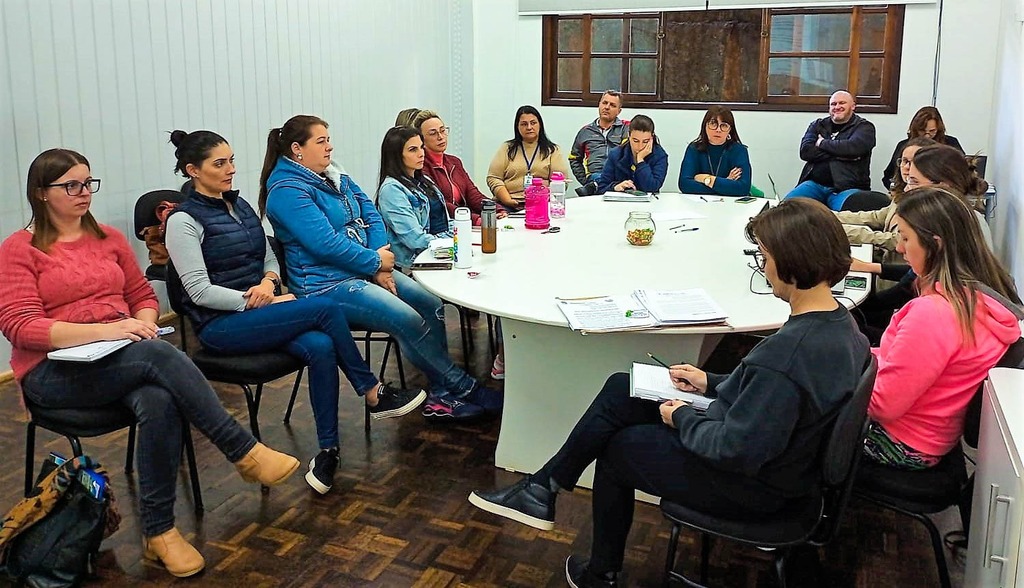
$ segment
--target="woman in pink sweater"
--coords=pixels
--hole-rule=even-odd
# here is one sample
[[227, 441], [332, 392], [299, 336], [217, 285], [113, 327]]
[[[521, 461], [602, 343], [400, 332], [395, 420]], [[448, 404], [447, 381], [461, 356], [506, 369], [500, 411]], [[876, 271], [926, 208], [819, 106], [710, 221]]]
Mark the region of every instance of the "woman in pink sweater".
[[930, 468], [955, 446], [963, 432], [966, 408], [979, 385], [1021, 332], [1016, 319], [1006, 308], [977, 289], [977, 284], [984, 283], [1013, 301], [1020, 303], [1012, 279], [987, 247], [975, 217], [962, 198], [938, 187], [923, 187], [908, 193], [899, 203], [893, 223], [898, 227], [897, 249], [917, 275], [918, 296], [897, 311], [874, 352], [878, 359], [879, 369], [868, 411], [872, 421], [864, 448], [867, 455], [877, 462], [904, 469]]
[[[25, 397], [33, 405], [50, 408], [82, 408], [120, 403], [135, 413], [138, 425], [137, 463], [145, 558], [161, 561], [172, 575], [183, 577], [198, 573], [206, 565], [201, 554], [181, 536], [174, 525], [175, 480], [182, 448], [183, 418], [208, 437], [248, 481], [274, 484], [282, 482], [298, 468], [298, 460], [260, 444], [225, 411], [205, 378], [189, 359], [170, 344], [157, 338], [158, 302], [124, 236], [111, 227], [99, 224], [89, 212], [92, 196], [99, 190], [100, 180], [92, 177], [87, 158], [69, 149], [49, 149], [35, 158], [28, 171], [27, 196], [33, 215], [30, 226], [11, 235], [0, 246], [0, 330], [12, 344], [11, 367]], [[128, 339], [134, 343], [92, 363], [47, 360], [48, 351], [90, 343]]]

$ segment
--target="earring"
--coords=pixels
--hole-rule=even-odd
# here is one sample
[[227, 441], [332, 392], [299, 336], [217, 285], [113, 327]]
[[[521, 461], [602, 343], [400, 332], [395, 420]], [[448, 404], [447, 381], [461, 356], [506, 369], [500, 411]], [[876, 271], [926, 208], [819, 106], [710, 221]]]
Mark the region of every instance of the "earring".
[[727, 140], [732, 140], [731, 132], [728, 136], [727, 134]]
[[297, 160], [302, 160], [303, 158], [302, 154], [301, 153], [297, 154]]
[[44, 197], [43, 200], [44, 202], [48, 202], [48, 198]]

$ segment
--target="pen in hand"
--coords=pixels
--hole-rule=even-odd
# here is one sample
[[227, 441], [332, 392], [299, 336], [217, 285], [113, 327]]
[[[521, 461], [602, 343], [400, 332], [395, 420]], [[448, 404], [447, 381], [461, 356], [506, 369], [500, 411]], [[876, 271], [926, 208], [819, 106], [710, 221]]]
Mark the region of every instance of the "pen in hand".
[[[652, 354], [648, 352], [647, 355], [653, 360], [659, 364], [669, 370], [669, 365], [668, 365], [656, 357]], [[689, 386], [696, 387], [690, 382], [684, 378], [679, 378], [682, 382]]]

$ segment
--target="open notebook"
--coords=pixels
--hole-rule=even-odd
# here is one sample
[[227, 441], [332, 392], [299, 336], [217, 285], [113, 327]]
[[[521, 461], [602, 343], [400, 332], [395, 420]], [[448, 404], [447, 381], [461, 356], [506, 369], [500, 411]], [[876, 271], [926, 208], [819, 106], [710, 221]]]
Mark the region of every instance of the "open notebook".
[[638, 398], [660, 402], [671, 400], [683, 400], [698, 410], [705, 411], [714, 399], [677, 389], [672, 384], [668, 369], [664, 367], [638, 363], [633, 363], [631, 370], [631, 396]]

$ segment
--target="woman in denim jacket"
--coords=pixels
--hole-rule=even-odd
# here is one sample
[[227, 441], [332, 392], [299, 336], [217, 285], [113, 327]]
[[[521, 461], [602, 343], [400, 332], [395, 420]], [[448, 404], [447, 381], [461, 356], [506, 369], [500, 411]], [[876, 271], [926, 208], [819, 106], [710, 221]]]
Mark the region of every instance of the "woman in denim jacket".
[[393, 251], [397, 267], [408, 270], [416, 256], [427, 248], [433, 239], [451, 237], [453, 233], [452, 222], [442, 197], [436, 186], [422, 171], [425, 158], [422, 135], [415, 128], [395, 126], [386, 133], [381, 146], [381, 164], [377, 195], [377, 206], [382, 216]]

